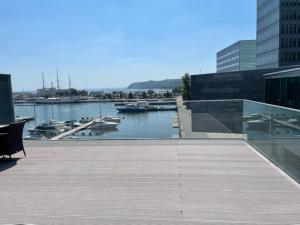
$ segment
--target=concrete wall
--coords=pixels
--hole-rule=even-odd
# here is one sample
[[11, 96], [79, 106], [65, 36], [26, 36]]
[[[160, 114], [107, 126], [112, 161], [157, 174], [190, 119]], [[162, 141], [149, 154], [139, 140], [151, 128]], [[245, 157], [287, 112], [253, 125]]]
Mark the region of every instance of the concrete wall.
[[0, 74], [0, 124], [7, 124], [15, 121], [14, 109], [13, 104], [12, 94], [11, 77], [10, 75]]

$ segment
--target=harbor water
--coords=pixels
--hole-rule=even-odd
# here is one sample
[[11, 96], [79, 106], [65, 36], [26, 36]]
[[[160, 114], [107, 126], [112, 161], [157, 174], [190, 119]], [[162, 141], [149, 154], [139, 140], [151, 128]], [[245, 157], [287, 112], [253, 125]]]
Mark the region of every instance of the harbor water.
[[64, 121], [75, 120], [79, 121], [83, 117], [95, 118], [101, 115], [117, 116], [121, 118], [121, 122], [118, 126], [116, 130], [94, 130], [88, 129], [77, 132], [74, 136], [77, 139], [83, 140], [96, 139], [109, 139], [152, 138], [157, 139], [155, 138], [164, 139], [171, 138], [178, 135], [178, 129], [172, 127], [173, 118], [176, 114], [176, 111], [167, 111], [151, 112], [128, 114], [120, 114], [113, 103], [79, 103], [75, 104], [43, 104], [39, 105], [21, 104], [17, 104], [14, 106], [16, 115], [21, 116], [36, 116], [36, 121], [30, 121], [26, 123], [23, 136], [27, 136], [30, 134], [26, 129], [33, 128], [42, 122], [46, 122], [52, 119], [56, 121]]

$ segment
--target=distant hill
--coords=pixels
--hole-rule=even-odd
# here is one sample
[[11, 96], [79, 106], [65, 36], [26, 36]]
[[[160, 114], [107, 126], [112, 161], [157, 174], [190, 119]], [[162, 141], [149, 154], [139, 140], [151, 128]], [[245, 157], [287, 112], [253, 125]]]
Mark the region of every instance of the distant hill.
[[149, 80], [151, 81], [141, 82], [137, 82], [133, 83], [128, 86], [128, 89], [173, 89], [177, 87], [181, 86], [181, 79], [167, 79], [165, 80], [157, 81]]

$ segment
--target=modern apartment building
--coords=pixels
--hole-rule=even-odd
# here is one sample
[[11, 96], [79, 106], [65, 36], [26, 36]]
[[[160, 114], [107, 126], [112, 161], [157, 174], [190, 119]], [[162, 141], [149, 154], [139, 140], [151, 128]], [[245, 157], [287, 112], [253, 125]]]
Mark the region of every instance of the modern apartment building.
[[267, 68], [284, 66], [295, 65], [300, 65], [300, 0], [257, 0], [257, 31], [256, 50], [257, 48], [256, 60], [257, 68]]
[[256, 67], [256, 41], [254, 40], [241, 40], [229, 46], [222, 50], [217, 53], [217, 72], [227, 72], [238, 71], [255, 69]]

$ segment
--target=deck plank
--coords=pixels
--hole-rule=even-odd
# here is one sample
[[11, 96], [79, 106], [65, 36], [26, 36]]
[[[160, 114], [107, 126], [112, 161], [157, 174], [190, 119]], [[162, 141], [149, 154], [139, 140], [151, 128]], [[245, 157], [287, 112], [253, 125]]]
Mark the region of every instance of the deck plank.
[[245, 224], [266, 224], [283, 225], [300, 223], [300, 189], [267, 162], [249, 148], [244, 142], [237, 140], [222, 140], [146, 141], [136, 141], [48, 142], [26, 142], [28, 157], [17, 154], [20, 159], [13, 162], [0, 161], [0, 224], [28, 223], [33, 224], [114, 224], [129, 225], [185, 224], [189, 225], [198, 224]]

